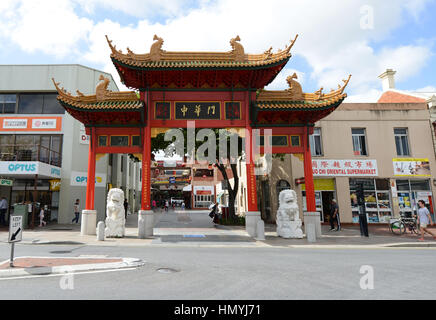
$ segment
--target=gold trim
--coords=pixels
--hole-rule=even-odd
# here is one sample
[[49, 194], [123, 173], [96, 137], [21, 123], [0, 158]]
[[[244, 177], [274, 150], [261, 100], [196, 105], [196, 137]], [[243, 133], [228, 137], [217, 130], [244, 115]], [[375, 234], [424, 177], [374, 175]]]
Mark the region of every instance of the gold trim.
[[[290, 135], [290, 139], [291, 145], [290, 143], [291, 147], [300, 147], [302, 146], [301, 141], [301, 135]], [[298, 137], [299, 141], [298, 140], [298, 145], [296, 146], [292, 145], [292, 137]]]

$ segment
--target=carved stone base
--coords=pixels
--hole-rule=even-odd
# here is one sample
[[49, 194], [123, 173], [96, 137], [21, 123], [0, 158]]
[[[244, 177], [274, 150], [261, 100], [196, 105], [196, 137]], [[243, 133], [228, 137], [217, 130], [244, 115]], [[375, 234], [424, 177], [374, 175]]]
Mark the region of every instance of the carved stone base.
[[295, 238], [299, 239], [303, 238], [303, 233], [301, 228], [302, 224], [302, 220], [297, 220], [295, 221], [283, 221], [277, 228], [277, 234], [279, 237], [286, 238]]
[[113, 237], [117, 238], [121, 238], [125, 236], [125, 218], [123, 217], [116, 220], [113, 219], [108, 217], [105, 221], [106, 228], [105, 229], [105, 236], [109, 238]]
[[82, 210], [81, 229], [81, 235], [96, 235], [96, 229], [97, 211], [95, 210]]
[[143, 239], [147, 237], [152, 237], [153, 235], [154, 219], [154, 215], [153, 211], [149, 210], [139, 210], [138, 215], [138, 238]]

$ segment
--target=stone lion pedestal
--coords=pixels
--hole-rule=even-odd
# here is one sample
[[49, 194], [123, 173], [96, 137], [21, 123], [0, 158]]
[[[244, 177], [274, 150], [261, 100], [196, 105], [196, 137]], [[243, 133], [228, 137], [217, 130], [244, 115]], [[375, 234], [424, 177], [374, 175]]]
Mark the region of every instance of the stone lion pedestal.
[[300, 239], [303, 238], [302, 226], [302, 222], [299, 216], [299, 210], [297, 202], [297, 196], [295, 190], [283, 190], [279, 195], [279, 208], [277, 212], [276, 222], [277, 226], [277, 230], [276, 231], [278, 236], [284, 238], [296, 238]]
[[117, 188], [113, 188], [109, 190], [107, 198], [107, 207], [105, 225], [106, 225], [105, 232], [105, 237], [115, 237], [120, 238], [125, 236], [125, 212], [123, 204], [124, 200], [124, 194], [123, 190]]

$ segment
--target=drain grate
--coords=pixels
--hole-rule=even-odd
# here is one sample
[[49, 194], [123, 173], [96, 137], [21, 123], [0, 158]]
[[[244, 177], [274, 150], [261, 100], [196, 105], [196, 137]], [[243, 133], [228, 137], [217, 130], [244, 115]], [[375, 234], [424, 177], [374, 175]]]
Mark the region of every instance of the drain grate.
[[164, 273], [166, 274], [179, 272], [180, 271], [175, 269], [169, 268], [160, 268], [156, 270], [157, 272]]

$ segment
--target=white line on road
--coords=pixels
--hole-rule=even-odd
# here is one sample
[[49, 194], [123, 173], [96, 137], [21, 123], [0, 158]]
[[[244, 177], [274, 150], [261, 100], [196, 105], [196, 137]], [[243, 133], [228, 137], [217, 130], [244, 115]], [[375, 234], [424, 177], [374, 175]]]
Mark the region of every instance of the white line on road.
[[84, 274], [105, 273], [109, 272], [126, 271], [130, 271], [140, 269], [138, 268], [122, 268], [124, 269], [120, 269], [100, 270], [93, 271], [77, 272], [72, 272], [55, 274], [41, 275], [22, 276], [20, 277], [0, 278], [0, 281], [11, 280], [25, 279], [40, 278], [53, 277], [69, 275], [80, 275]]

